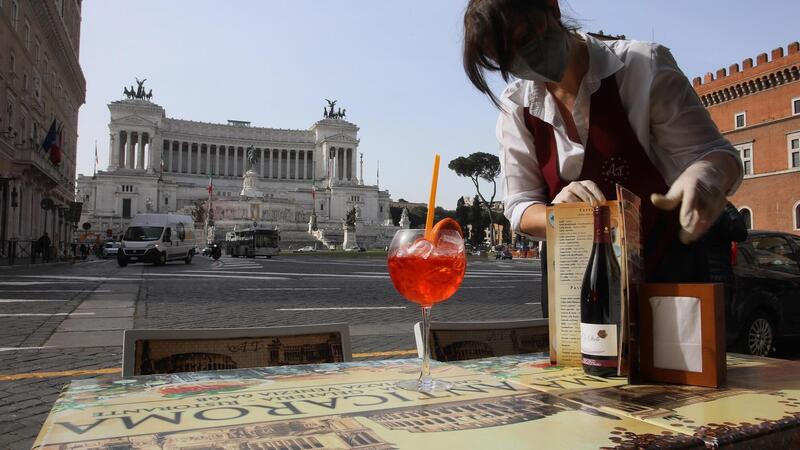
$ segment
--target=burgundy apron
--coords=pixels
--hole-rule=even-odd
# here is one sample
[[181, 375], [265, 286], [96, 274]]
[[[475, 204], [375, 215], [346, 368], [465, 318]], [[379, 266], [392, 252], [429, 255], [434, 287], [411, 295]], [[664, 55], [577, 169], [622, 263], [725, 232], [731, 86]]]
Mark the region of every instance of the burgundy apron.
[[[678, 210], [667, 212], [655, 208], [650, 200], [651, 193], [665, 194], [669, 188], [661, 174], [652, 163], [642, 147], [629, 123], [627, 113], [620, 100], [615, 75], [602, 79], [600, 88], [591, 96], [589, 128], [582, 169], [577, 180], [590, 180], [596, 183], [607, 199], [612, 200], [616, 198], [615, 185], [620, 184], [641, 198], [643, 248], [647, 280], [663, 278], [655, 273], [666, 252], [673, 248], [682, 246], [678, 239]], [[557, 145], [552, 126], [532, 115], [525, 109], [526, 128], [533, 134], [537, 159], [548, 190], [548, 196], [550, 201], [569, 183], [561, 178], [558, 169]]]

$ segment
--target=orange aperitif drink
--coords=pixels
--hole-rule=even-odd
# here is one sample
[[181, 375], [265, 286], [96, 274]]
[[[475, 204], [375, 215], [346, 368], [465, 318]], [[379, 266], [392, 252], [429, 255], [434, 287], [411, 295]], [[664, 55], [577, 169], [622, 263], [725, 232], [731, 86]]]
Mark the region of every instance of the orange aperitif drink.
[[[458, 289], [463, 279], [466, 267], [466, 259], [463, 244], [460, 249], [455, 249], [451, 246], [444, 252], [440, 251], [421, 237], [405, 246], [393, 249], [388, 256], [389, 272], [393, 283], [398, 292], [406, 299], [424, 306], [429, 306], [449, 299]], [[415, 254], [414, 249], [425, 253]]]
[[444, 219], [434, 226], [432, 231], [426, 234], [425, 230], [399, 230], [393, 238], [388, 255], [388, 268], [391, 279], [398, 292], [406, 299], [422, 306], [423, 319], [419, 331], [422, 340], [423, 358], [422, 370], [418, 380], [398, 382], [398, 387], [425, 392], [450, 389], [451, 383], [431, 378], [430, 371], [428, 340], [432, 305], [448, 300], [457, 291], [464, 277], [466, 268], [466, 257], [463, 237], [460, 226], [453, 219]]

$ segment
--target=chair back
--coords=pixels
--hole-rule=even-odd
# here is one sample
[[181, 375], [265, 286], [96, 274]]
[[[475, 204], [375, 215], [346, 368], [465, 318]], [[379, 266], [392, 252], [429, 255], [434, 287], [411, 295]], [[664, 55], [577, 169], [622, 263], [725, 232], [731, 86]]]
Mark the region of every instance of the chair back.
[[[432, 359], [443, 362], [503, 356], [516, 354], [545, 352], [549, 351], [548, 319], [532, 319], [532, 320], [453, 322], [431, 322], [430, 350]], [[420, 322], [414, 325], [418, 354], [422, 357], [423, 347]]]
[[352, 357], [348, 324], [329, 324], [262, 328], [162, 329], [141, 329], [125, 330], [123, 346], [123, 377], [163, 373], [172, 373], [304, 364], [346, 362], [351, 361]]

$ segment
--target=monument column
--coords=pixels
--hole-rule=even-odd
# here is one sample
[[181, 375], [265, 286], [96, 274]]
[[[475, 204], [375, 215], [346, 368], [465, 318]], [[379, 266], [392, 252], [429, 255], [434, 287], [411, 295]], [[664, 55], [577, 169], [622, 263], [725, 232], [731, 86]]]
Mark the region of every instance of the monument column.
[[206, 144], [206, 175], [210, 175], [214, 173], [214, 169], [211, 165], [211, 144]]
[[227, 176], [229, 175], [229, 154], [228, 147], [226, 146], [221, 146], [224, 150], [224, 175]]
[[238, 173], [238, 147], [234, 146], [230, 147], [233, 151], [233, 171], [232, 175], [235, 177]]
[[268, 169], [268, 178], [272, 178], [273, 176], [273, 149], [267, 149], [268, 151], [269, 156]]
[[177, 172], [180, 173], [184, 173], [183, 170], [183, 142], [181, 141], [177, 141], [178, 153], [178, 168]]
[[210, 147], [214, 147], [214, 175], [219, 175], [219, 145], [213, 145]]
[[144, 169], [145, 146], [147, 141], [143, 132], [139, 132], [138, 137], [139, 135], [139, 142], [137, 155], [136, 162], [136, 169]]
[[118, 158], [116, 162], [118, 168], [124, 168], [125, 166], [126, 149], [127, 149], [126, 145], [128, 137], [127, 133], [123, 131], [117, 131], [116, 133], [119, 138], [116, 144], [116, 153]]
[[115, 133], [111, 132], [109, 136], [109, 152], [108, 169], [109, 171], [118, 169], [118, 159], [119, 159], [118, 155], [119, 149], [115, 146], [116, 141], [115, 137]]
[[192, 166], [193, 162], [192, 157], [192, 143], [190, 142], [186, 142], [187, 150], [187, 174], [191, 174], [192, 172]]
[[134, 154], [136, 142], [136, 138], [137, 136], [135, 132], [130, 132], [129, 130], [128, 134], [128, 138], [126, 143], [127, 147], [126, 152], [126, 160], [125, 167], [129, 169], [134, 169], [134, 158], [135, 154]]
[[264, 149], [257, 149], [260, 156], [260, 175], [263, 179], [265, 177], [264, 170]]
[[162, 154], [163, 150], [163, 143], [160, 137], [156, 135], [148, 136], [149, 147], [147, 157], [147, 164], [146, 169], [148, 173], [161, 172], [161, 167], [160, 165], [163, 158]]
[[131, 136], [126, 130], [124, 133], [124, 138], [121, 142], [120, 168], [127, 168], [128, 152], [128, 147], [130, 142]]

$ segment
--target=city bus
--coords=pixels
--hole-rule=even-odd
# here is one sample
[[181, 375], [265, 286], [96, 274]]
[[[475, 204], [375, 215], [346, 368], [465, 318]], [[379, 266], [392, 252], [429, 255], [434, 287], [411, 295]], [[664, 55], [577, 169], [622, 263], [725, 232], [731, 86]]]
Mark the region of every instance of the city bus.
[[278, 244], [280, 240], [280, 234], [279, 230], [257, 227], [238, 230], [226, 233], [226, 244], [227, 254], [234, 257], [243, 257], [254, 258], [257, 256], [263, 256], [269, 258], [280, 253], [280, 249]]

